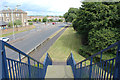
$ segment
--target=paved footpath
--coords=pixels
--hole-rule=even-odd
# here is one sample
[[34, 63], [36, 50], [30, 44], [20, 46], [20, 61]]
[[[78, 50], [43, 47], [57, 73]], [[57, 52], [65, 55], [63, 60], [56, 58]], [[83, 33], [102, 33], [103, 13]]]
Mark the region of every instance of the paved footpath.
[[60, 36], [66, 29], [65, 27], [64, 29], [59, 32], [59, 33], [52, 38], [50, 39], [39, 47], [34, 51], [32, 53], [28, 54], [35, 59], [39, 61], [40, 61], [41, 57], [45, 54], [44, 53], [48, 52], [46, 51], [51, 47], [49, 46], [53, 46], [52, 45]]

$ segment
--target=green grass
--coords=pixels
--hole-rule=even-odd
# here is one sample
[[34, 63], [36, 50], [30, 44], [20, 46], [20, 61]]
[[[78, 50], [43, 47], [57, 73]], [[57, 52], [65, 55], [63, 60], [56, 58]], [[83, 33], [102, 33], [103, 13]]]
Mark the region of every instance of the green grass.
[[[13, 33], [13, 32], [9, 33], [0, 35], [0, 37], [6, 37], [12, 35], [13, 35]], [[15, 31], [14, 33], [15, 34], [27, 31], [34, 29], [36, 27], [31, 28], [33, 29], [29, 29], [21, 31]]]
[[[51, 57], [53, 61], [66, 61], [71, 52], [73, 53], [74, 58], [76, 62], [79, 62], [83, 60], [84, 59], [86, 59], [84, 57], [78, 54], [79, 49], [81, 45], [81, 39], [80, 41], [81, 38], [80, 37], [72, 27], [71, 27], [67, 28], [67, 29], [58, 39], [49, 49], [47, 52], [48, 52]], [[43, 56], [40, 61], [42, 61], [43, 63], [46, 54], [44, 55]]]

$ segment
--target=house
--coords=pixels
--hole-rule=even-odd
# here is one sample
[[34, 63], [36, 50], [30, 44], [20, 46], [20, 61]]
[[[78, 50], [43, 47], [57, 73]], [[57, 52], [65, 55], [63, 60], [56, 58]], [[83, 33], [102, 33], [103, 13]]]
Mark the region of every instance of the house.
[[[12, 21], [12, 16], [13, 16], [13, 19], [15, 21], [15, 20], [21, 20], [23, 26], [25, 26], [27, 24], [27, 12], [24, 11], [20, 9], [17, 9], [17, 8], [13, 10], [10, 9], [7, 9], [7, 10], [2, 10], [2, 11], [0, 11], [0, 21], [11, 22]], [[2, 17], [4, 17], [2, 18]], [[3, 20], [2, 20], [3, 19]]]

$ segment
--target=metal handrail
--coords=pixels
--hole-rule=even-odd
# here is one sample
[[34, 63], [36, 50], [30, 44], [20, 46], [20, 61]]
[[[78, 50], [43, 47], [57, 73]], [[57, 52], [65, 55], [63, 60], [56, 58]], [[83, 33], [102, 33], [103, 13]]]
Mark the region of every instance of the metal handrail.
[[24, 55], [26, 57], [30, 58], [30, 59], [39, 63], [42, 65], [44, 65], [42, 63], [36, 60], [23, 52], [11, 45], [3, 41], [1, 41], [5, 44], [4, 45], [17, 52], [20, 54]]
[[119, 45], [120, 41], [119, 41], [115, 43], [106, 48], [95, 54], [86, 59], [85, 59], [82, 61], [77, 63], [76, 65], [77, 65], [90, 59], [91, 58], [95, 57], [95, 56], [100, 54], [105, 51], [117, 45]]

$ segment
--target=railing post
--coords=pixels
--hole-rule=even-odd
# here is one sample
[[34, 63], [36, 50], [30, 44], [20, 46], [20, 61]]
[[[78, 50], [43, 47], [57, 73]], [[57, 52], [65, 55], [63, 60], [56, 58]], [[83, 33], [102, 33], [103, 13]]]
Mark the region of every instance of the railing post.
[[100, 62], [101, 64], [102, 58], [102, 53], [101, 51]]
[[3, 51], [2, 50], [2, 46], [1, 48], [2, 44], [0, 40], [0, 80], [2, 80], [2, 55]]
[[[4, 78], [9, 78], [8, 73], [8, 69], [7, 65], [6, 56], [4, 44], [4, 42], [0, 40], [0, 79], [1, 77]], [[1, 69], [2, 69], [2, 70], [1, 71]]]
[[21, 63], [21, 56], [19, 52], [19, 60]]
[[28, 66], [29, 74], [29, 78], [31, 78], [31, 67], [30, 62], [30, 58], [28, 56]]
[[38, 72], [38, 77], [36, 78], [40, 78], [39, 75], [39, 62], [37, 62]]
[[92, 70], [92, 64], [93, 58], [92, 56], [90, 63], [90, 70], [89, 68], [90, 71], [89, 76], [89, 80], [91, 80]]
[[120, 43], [119, 41], [118, 46], [116, 57], [115, 69], [113, 79], [116, 80], [114, 79], [120, 80]]

